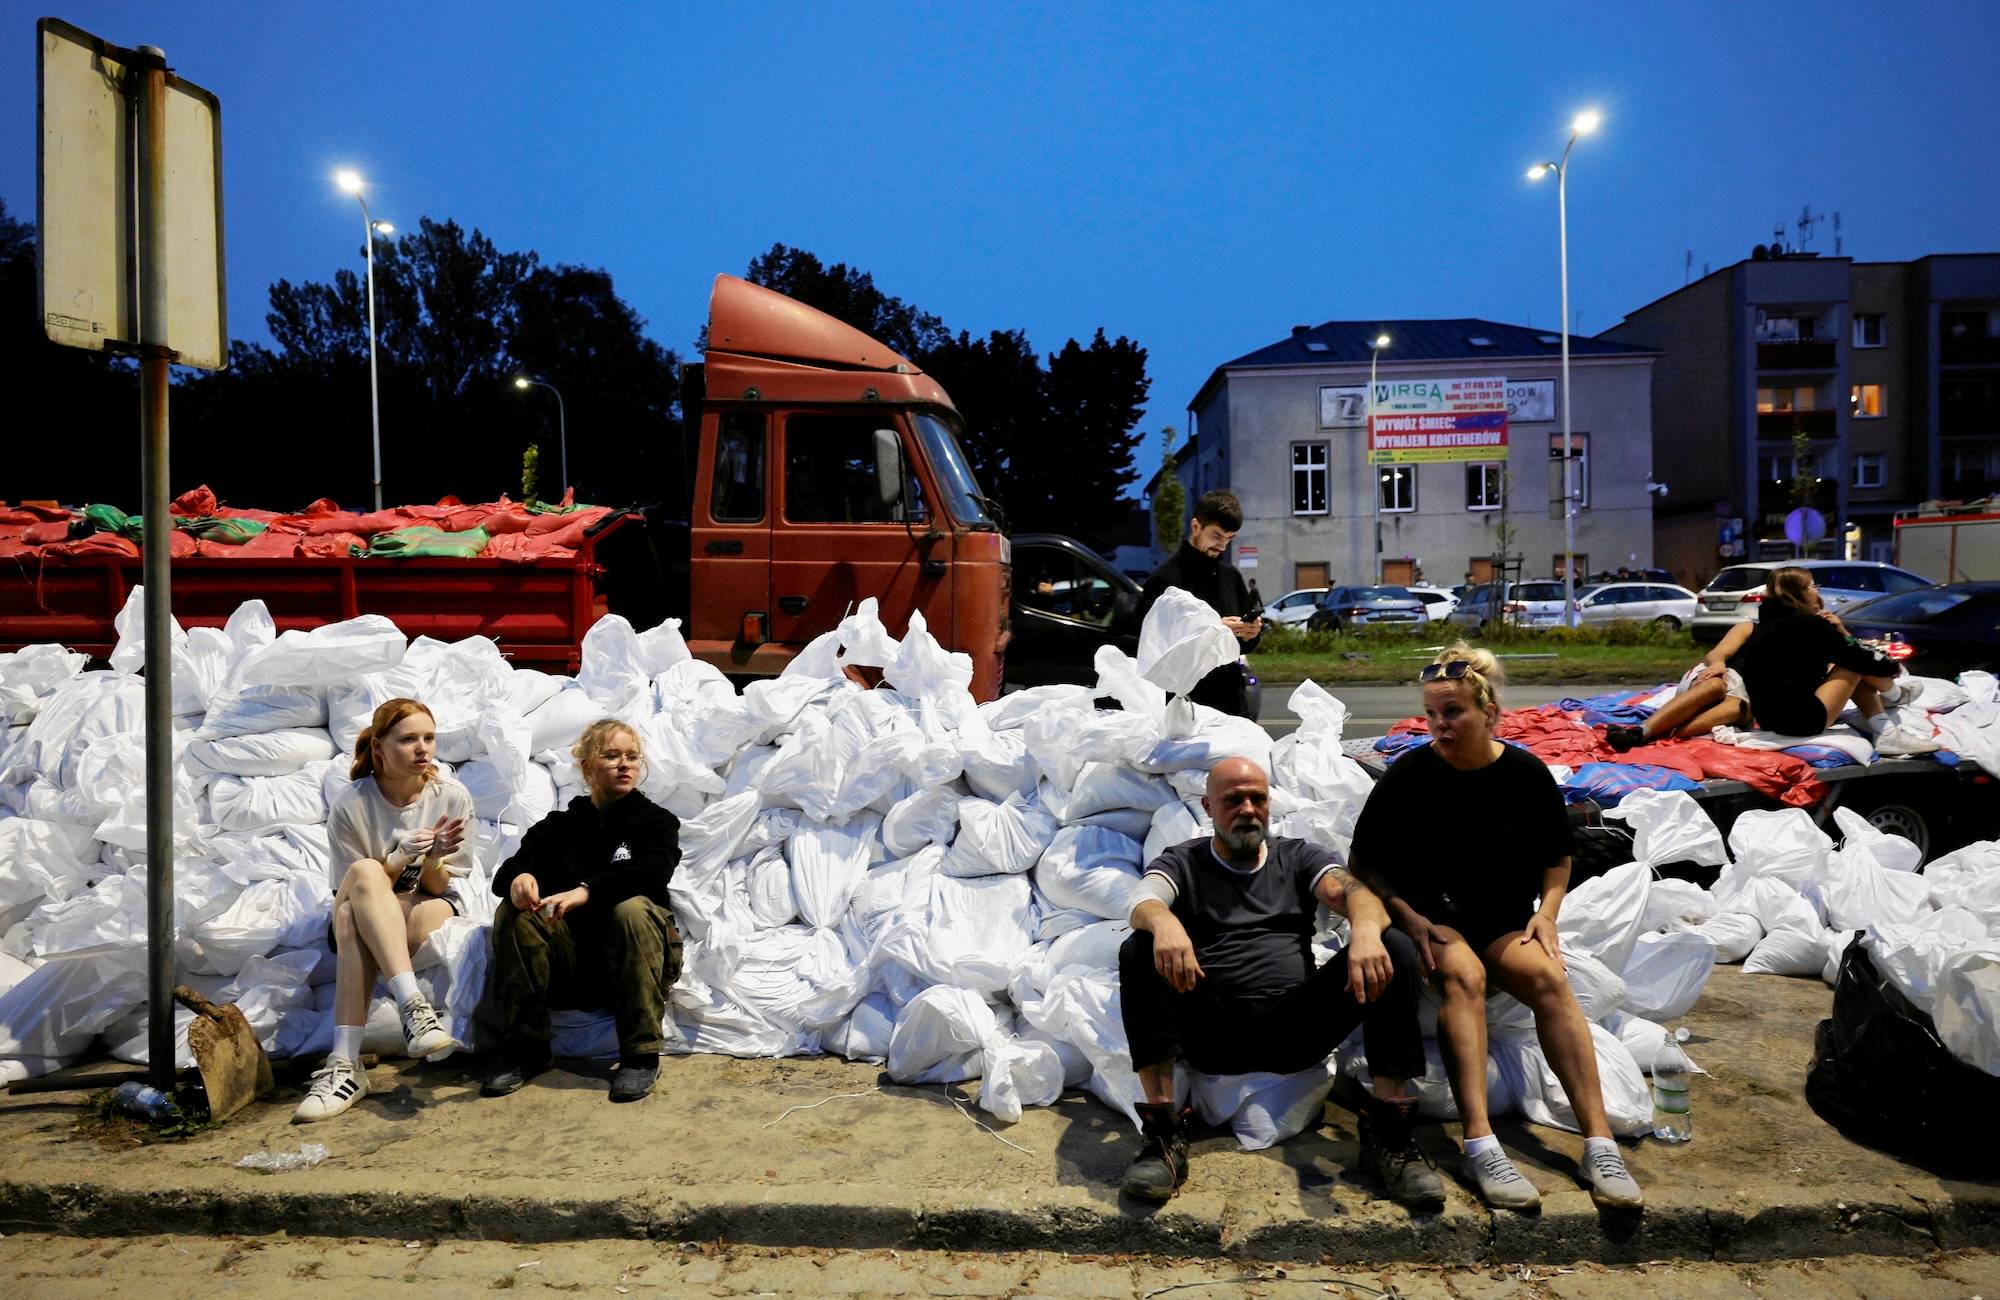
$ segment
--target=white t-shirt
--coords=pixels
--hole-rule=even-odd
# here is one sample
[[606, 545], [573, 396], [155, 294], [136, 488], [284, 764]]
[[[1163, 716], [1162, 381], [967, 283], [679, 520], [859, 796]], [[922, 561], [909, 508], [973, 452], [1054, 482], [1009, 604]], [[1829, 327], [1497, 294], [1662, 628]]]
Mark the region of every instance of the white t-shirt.
[[[474, 802], [468, 791], [451, 777], [440, 775], [427, 782], [416, 799], [403, 807], [394, 806], [380, 791], [373, 776], [362, 777], [334, 799], [328, 818], [332, 884], [336, 891], [352, 862], [363, 859], [386, 861], [405, 831], [433, 826], [440, 818], [464, 818], [467, 823], [459, 848], [443, 860], [453, 879], [446, 893], [455, 896], [461, 915], [467, 913], [467, 901], [458, 890], [459, 882], [472, 871], [476, 863], [473, 836]], [[397, 881], [398, 891], [415, 890], [418, 865], [412, 865]]]

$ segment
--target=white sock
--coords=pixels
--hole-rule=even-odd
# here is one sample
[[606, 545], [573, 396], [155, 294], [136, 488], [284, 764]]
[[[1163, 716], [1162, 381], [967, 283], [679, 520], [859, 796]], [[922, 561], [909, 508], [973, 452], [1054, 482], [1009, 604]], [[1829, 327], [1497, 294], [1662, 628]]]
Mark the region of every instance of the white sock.
[[1607, 1151], [1614, 1155], [1618, 1154], [1617, 1144], [1613, 1138], [1605, 1137], [1603, 1138], [1586, 1138], [1584, 1144], [1586, 1156], [1593, 1154], [1599, 1150]]
[[418, 995], [420, 991], [416, 977], [413, 972], [405, 972], [389, 977], [388, 983], [392, 996], [399, 1008], [408, 1004], [411, 999]]
[[361, 1061], [364, 1026], [336, 1025], [334, 1029], [333, 1049], [329, 1055], [345, 1059], [358, 1065]]
[[1884, 734], [1890, 725], [1889, 719], [1886, 713], [1881, 713], [1866, 719], [1866, 726], [1871, 734], [1878, 737]]
[[1464, 1139], [1464, 1154], [1470, 1158], [1476, 1158], [1487, 1151], [1500, 1149], [1501, 1145], [1496, 1135], [1488, 1134], [1483, 1136]]

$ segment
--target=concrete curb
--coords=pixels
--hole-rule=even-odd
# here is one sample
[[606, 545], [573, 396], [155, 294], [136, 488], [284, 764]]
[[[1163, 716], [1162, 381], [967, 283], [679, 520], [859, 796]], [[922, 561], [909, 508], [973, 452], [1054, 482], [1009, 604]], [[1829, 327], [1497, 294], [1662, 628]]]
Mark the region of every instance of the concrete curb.
[[1256, 1260], [1467, 1265], [1588, 1260], [1614, 1264], [1662, 1258], [1740, 1262], [1849, 1254], [1920, 1255], [1940, 1250], [2000, 1246], [2000, 1189], [1977, 1188], [1934, 1202], [1880, 1189], [1735, 1198], [1723, 1206], [1656, 1193], [1644, 1214], [1601, 1217], [1581, 1191], [1550, 1195], [1540, 1215], [1495, 1214], [1454, 1201], [1441, 1214], [1412, 1217], [1390, 1207], [1367, 1215], [1346, 1215], [1330, 1202], [1326, 1218], [1246, 1211], [1213, 1195], [1185, 1194], [1160, 1211], [1127, 1213], [1116, 1207], [1052, 1202], [1036, 1204], [1008, 1194], [938, 1206], [887, 1196], [852, 1202], [766, 1188], [683, 1189], [653, 1196], [554, 1199], [322, 1191], [287, 1187], [140, 1192], [101, 1182], [36, 1182], [0, 1179], [0, 1228], [89, 1236], [183, 1234], [559, 1241], [583, 1239], [720, 1240], [762, 1246], [1047, 1251], [1232, 1257]]

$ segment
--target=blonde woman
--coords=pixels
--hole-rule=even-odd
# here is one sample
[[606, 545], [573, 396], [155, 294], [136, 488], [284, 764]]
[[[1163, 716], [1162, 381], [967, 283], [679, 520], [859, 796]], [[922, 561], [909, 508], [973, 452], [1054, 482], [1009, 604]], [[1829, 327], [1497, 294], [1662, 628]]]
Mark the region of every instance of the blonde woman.
[[474, 803], [465, 788], [439, 771], [435, 758], [435, 720], [427, 707], [415, 699], [397, 698], [381, 704], [357, 739], [349, 788], [335, 799], [327, 824], [337, 887], [329, 936], [337, 955], [334, 1045], [323, 1067], [313, 1075], [293, 1121], [319, 1121], [343, 1113], [370, 1090], [361, 1061], [361, 1041], [377, 976], [385, 976], [399, 1009], [409, 1056], [429, 1057], [458, 1047], [417, 985], [412, 956], [448, 917], [466, 912], [456, 884], [473, 867], [473, 849], [466, 831]]
[[[1459, 643], [1442, 651], [1419, 675], [1432, 744], [1411, 750], [1391, 766], [1369, 795], [1353, 835], [1351, 869], [1375, 891], [1417, 950], [1420, 963], [1441, 997], [1437, 1036], [1463, 1123], [1466, 1175], [1490, 1206], [1525, 1210], [1539, 1205], [1539, 1191], [1516, 1169], [1494, 1136], [1487, 1110], [1487, 992], [1489, 984], [1513, 995], [1533, 1012], [1539, 1041], [1573, 1108], [1586, 1141], [1582, 1169], [1600, 1207], [1631, 1209], [1642, 1204], [1642, 1192], [1627, 1170], [1608, 1125], [1590, 1028], [1566, 979], [1557, 924], [1571, 869], [1572, 837], [1563, 798], [1543, 762], [1494, 738], [1502, 674], [1492, 653]], [[1431, 837], [1420, 828], [1452, 826], [1453, 832]]]
[[667, 886], [680, 857], [677, 818], [637, 791], [645, 761], [638, 733], [620, 721], [606, 718], [585, 728], [571, 751], [589, 792], [535, 824], [494, 878], [493, 892], [503, 900], [495, 911], [489, 991], [503, 1027], [503, 1065], [481, 1085], [486, 1096], [508, 1095], [550, 1065], [551, 1008], [610, 1008], [615, 1015], [621, 1057], [609, 1091], [611, 1101], [637, 1101], [649, 1093], [657, 1078], [667, 995], [681, 968], [681, 942], [669, 908]]

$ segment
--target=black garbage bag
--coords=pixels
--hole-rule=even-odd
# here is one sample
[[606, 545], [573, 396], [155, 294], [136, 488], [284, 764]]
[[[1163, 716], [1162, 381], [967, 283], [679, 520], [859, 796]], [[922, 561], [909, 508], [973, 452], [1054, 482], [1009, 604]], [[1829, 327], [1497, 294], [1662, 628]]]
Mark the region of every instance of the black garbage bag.
[[1967, 1136], [2000, 1110], [2000, 1080], [1956, 1058], [1939, 1039], [1932, 1020], [1877, 971], [1858, 934], [1842, 954], [1831, 1017], [1818, 1023], [1805, 1094], [1816, 1113], [1853, 1140], [1920, 1163], [1935, 1170], [1961, 1170], [1991, 1175], [1991, 1155], [1983, 1142], [1967, 1142]]

